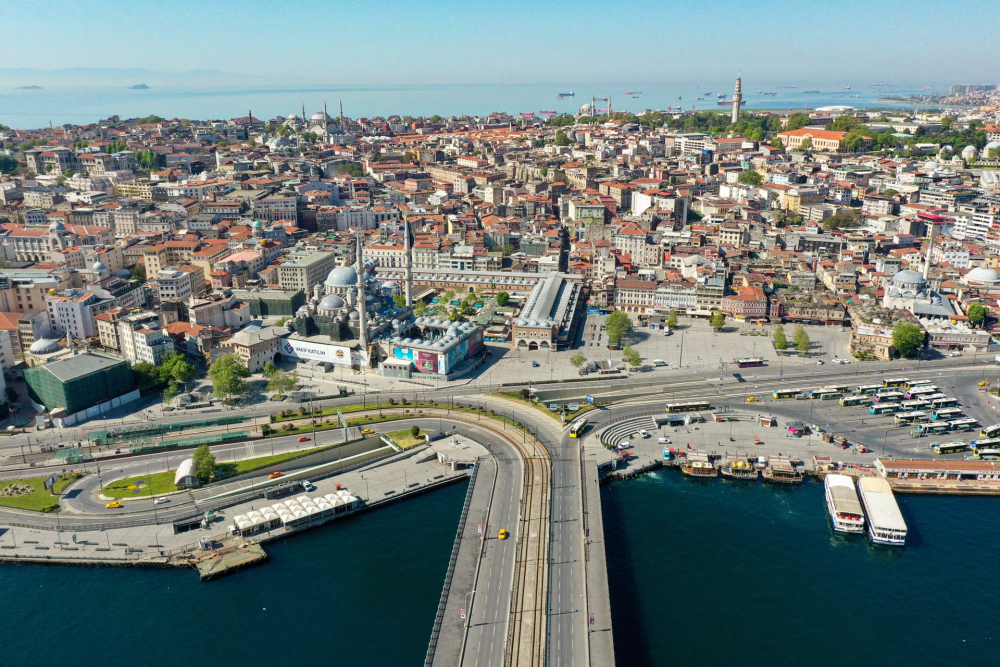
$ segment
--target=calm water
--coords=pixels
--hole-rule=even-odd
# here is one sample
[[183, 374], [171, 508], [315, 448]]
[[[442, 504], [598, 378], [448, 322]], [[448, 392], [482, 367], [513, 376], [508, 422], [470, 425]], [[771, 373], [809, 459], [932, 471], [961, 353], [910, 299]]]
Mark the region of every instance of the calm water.
[[[124, 118], [150, 115], [204, 119], [244, 116], [251, 109], [256, 117], [267, 119], [280, 115], [301, 114], [301, 105], [305, 103], [307, 117], [321, 109], [326, 100], [330, 115], [338, 114], [338, 101], [343, 99], [345, 114], [354, 116], [486, 114], [502, 110], [513, 114], [546, 110], [574, 113], [593, 96], [612, 96], [612, 109], [636, 112], [648, 108], [727, 109], [716, 104], [717, 93], [733, 94], [734, 80], [697, 84], [648, 83], [480, 84], [288, 87], [218, 87], [197, 89], [153, 85], [150, 90], [128, 90], [125, 83], [120, 87], [47, 87], [41, 90], [19, 90], [11, 86], [0, 87], [0, 123], [21, 129], [68, 123], [83, 124], [118, 114]], [[828, 105], [870, 106], [882, 94], [907, 95], [918, 91], [917, 87], [901, 87], [882, 91], [870, 89], [866, 82], [854, 83], [850, 91], [842, 89], [840, 84], [801, 83], [795, 88], [779, 88], [780, 83], [761, 84], [744, 79], [744, 101], [748, 109], [814, 107]], [[558, 92], [574, 92], [576, 96], [557, 100]], [[756, 91], [776, 92], [775, 97], [765, 96]], [[819, 89], [818, 95], [801, 92], [809, 89]], [[642, 93], [637, 97], [624, 94], [628, 91]], [[606, 108], [606, 102], [597, 102], [600, 109]], [[944, 90], [939, 85], [931, 91]]]
[[661, 471], [638, 480], [613, 484], [602, 491], [618, 665], [893, 665], [996, 665], [1000, 642], [993, 622], [1000, 577], [994, 562], [1000, 543], [995, 525], [1000, 499], [896, 496], [909, 528], [908, 545], [902, 550], [870, 546], [864, 538], [836, 536], [829, 528], [821, 483], [808, 483], [798, 490], [690, 480], [672, 471]]
[[243, 667], [286, 665], [417, 665], [423, 661], [467, 484], [458, 483], [416, 498], [266, 546], [271, 562], [214, 582], [201, 583], [194, 571], [0, 565], [0, 666], [9, 667], [38, 664], [115, 666], [198, 664], [236, 665]]

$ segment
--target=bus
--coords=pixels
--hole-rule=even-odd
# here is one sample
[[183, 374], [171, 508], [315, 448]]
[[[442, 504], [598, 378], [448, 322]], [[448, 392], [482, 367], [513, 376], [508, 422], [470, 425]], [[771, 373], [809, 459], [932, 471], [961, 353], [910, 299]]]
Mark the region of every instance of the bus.
[[988, 448], [993, 449], [1000, 448], [1000, 438], [986, 438], [973, 441], [969, 444], [974, 448]]
[[915, 381], [910, 381], [905, 384], [904, 388], [908, 390], [916, 387], [925, 386], [929, 386], [933, 384], [933, 380], [913, 380]]
[[932, 394], [918, 396], [920, 400], [929, 401], [935, 401], [935, 400], [948, 398], [947, 396], [939, 391], [939, 392]]
[[892, 378], [888, 379], [884, 379], [882, 385], [884, 387], [902, 387], [906, 386], [909, 382], [909, 378]]
[[974, 428], [979, 425], [976, 419], [969, 418], [950, 421], [948, 423], [949, 429], [953, 431], [970, 431]]
[[580, 438], [585, 430], [587, 423], [587, 419], [580, 419], [571, 426], [570, 433], [570, 438]]
[[989, 426], [983, 427], [979, 435], [984, 438], [989, 438], [1000, 437], [1000, 424], [996, 424]]
[[824, 390], [837, 392], [843, 394], [849, 392], [850, 388], [848, 385], [823, 385], [821, 388]]
[[878, 403], [885, 402], [899, 402], [904, 399], [904, 395], [899, 392], [884, 392], [884, 393], [876, 395], [874, 400]]
[[933, 420], [948, 420], [957, 419], [963, 416], [963, 411], [959, 408], [940, 408], [934, 410], [931, 414]]
[[947, 433], [949, 429], [947, 424], [943, 423], [922, 423], [918, 425], [918, 433], [921, 435], [938, 435]]
[[922, 411], [914, 411], [912, 412], [901, 412], [894, 415], [894, 422], [897, 427], [918, 422], [926, 421], [928, 415]]
[[903, 411], [911, 411], [930, 407], [930, 405], [927, 401], [915, 400], [913, 401], [903, 401], [901, 404]]
[[906, 390], [905, 395], [906, 393], [907, 398], [912, 398], [921, 397], [938, 393], [938, 387], [933, 385], [928, 386], [921, 386]]
[[932, 450], [935, 454], [940, 455], [959, 453], [968, 451], [969, 447], [965, 442], [950, 442], [948, 443], [940, 443], [932, 445]]
[[821, 390], [813, 390], [809, 392], [810, 399], [832, 400], [840, 398], [841, 394], [835, 391]]
[[666, 405], [666, 412], [671, 413], [697, 411], [707, 410], [710, 408], [710, 404], [706, 401], [704, 402], [697, 402], [675, 403]]
[[873, 394], [882, 389], [883, 389], [882, 385], [861, 385], [855, 388], [855, 393], [862, 394]]
[[973, 453], [973, 458], [980, 460], [996, 460], [1000, 459], [1000, 449], [981, 449]]
[[931, 406], [934, 408], [958, 407], [958, 400], [954, 398], [943, 397], [941, 398], [931, 400]]
[[893, 414], [901, 409], [901, 405], [897, 403], [882, 403], [873, 405], [869, 408], [869, 412], [874, 415]]
[[776, 389], [772, 391], [773, 398], [778, 399], [789, 398], [793, 398], [799, 394], [802, 393], [802, 389]]
[[765, 366], [764, 360], [759, 358], [745, 358], [743, 359], [733, 359], [733, 363], [737, 365], [737, 367], [741, 368], [756, 367], [761, 367]]
[[847, 396], [841, 398], [839, 402], [840, 406], [844, 407], [860, 405], [867, 405], [871, 403], [871, 397], [867, 396]]

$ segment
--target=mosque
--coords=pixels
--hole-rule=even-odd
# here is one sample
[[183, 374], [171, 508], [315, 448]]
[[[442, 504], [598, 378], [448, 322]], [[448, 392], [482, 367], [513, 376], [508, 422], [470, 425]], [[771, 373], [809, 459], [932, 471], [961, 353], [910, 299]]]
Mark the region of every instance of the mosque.
[[950, 318], [956, 313], [950, 300], [930, 288], [925, 277], [918, 272], [910, 270], [902, 270], [895, 274], [886, 289], [883, 299], [883, 307], [893, 309], [906, 310], [919, 317]]
[[[377, 276], [377, 265], [374, 261], [364, 262], [362, 258], [362, 236], [360, 232], [356, 238], [357, 257], [356, 264], [332, 268], [322, 285], [314, 285], [310, 299], [284, 324], [288, 334], [280, 344], [283, 357], [330, 369], [337, 366], [363, 371], [379, 369], [385, 374], [397, 377], [410, 377], [413, 372], [448, 376], [460, 369], [465, 361], [483, 350], [483, 329], [478, 325], [413, 315], [411, 262], [407, 262], [404, 305], [398, 305], [394, 297], [401, 295], [400, 286], [392, 280], [380, 280]], [[409, 231], [406, 227], [407, 253], [409, 258]]]

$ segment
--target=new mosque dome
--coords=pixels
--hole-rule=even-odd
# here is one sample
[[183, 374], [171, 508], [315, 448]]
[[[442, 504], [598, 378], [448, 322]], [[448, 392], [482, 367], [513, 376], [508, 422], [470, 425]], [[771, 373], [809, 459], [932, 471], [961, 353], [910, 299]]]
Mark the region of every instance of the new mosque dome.
[[352, 265], [337, 267], [330, 271], [324, 284], [329, 287], [338, 287], [342, 288], [357, 285], [358, 276], [356, 268]]
[[996, 269], [985, 267], [977, 267], [968, 272], [964, 277], [964, 281], [968, 283], [978, 283], [993, 284], [1000, 283], [1000, 274]]

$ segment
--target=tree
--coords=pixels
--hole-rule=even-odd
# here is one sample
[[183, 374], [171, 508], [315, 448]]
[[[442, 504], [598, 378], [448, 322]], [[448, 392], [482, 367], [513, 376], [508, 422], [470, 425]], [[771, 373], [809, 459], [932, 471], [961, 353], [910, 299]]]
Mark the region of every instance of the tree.
[[609, 343], [616, 344], [620, 343], [622, 339], [632, 328], [632, 322], [626, 313], [619, 311], [615, 311], [608, 316], [605, 325], [608, 337]]
[[888, 197], [893, 197], [898, 194], [898, 191], [892, 188], [886, 188], [888, 189], [884, 190], [882, 194]]
[[411, 427], [410, 431], [411, 435], [413, 438], [417, 438], [420, 434], [421, 430], [419, 426], [415, 425]]
[[298, 383], [297, 373], [290, 373], [277, 369], [269, 378], [267, 386], [269, 390], [278, 394], [285, 394], [295, 389]]
[[793, 340], [797, 349], [801, 352], [807, 352], [811, 346], [811, 341], [805, 330], [801, 325], [797, 325], [793, 335]]
[[133, 378], [141, 393], [145, 393], [155, 389], [159, 388], [159, 375], [154, 365], [150, 363], [143, 362], [132, 365]]
[[270, 378], [274, 376], [279, 370], [274, 363], [269, 361], [270, 362], [266, 362], [263, 368], [263, 374], [266, 378]]
[[672, 330], [678, 328], [679, 318], [678, 314], [676, 310], [671, 310], [668, 314], [666, 321], [666, 323]]
[[775, 329], [773, 337], [774, 347], [778, 350], [786, 350], [788, 347], [787, 339], [782, 325], [778, 325]]
[[507, 305], [510, 301], [510, 297], [509, 293], [505, 291], [502, 291], [496, 294], [496, 301], [498, 306], [503, 307]]
[[530, 396], [530, 390], [526, 388], [522, 388], [519, 393], [521, 398], [527, 400]]
[[719, 310], [713, 310], [710, 315], [709, 319], [709, 323], [717, 333], [723, 329], [726, 319], [725, 314]]
[[140, 282], [146, 282], [146, 273], [145, 269], [144, 264], [136, 264], [132, 269], [131, 274], [131, 278]]
[[642, 362], [641, 354], [634, 348], [630, 345], [627, 345], [623, 351], [623, 360], [633, 368], [637, 368]]
[[569, 361], [573, 367], [580, 368], [586, 361], [586, 357], [581, 353], [577, 353], [572, 356]]
[[185, 385], [193, 379], [196, 373], [194, 366], [180, 353], [176, 353], [161, 361], [161, 364], [158, 370], [160, 374], [160, 379], [163, 384], [172, 385], [172, 384]]
[[567, 146], [571, 144], [570, 140], [567, 136], [562, 130], [558, 130], [555, 137], [554, 141], [554, 145], [559, 146]]
[[897, 322], [893, 328], [893, 345], [899, 354], [904, 357], [912, 356], [924, 343], [925, 335], [923, 330], [920, 326], [906, 322]]
[[201, 483], [207, 483], [213, 478], [216, 465], [216, 459], [209, 449], [208, 445], [202, 445], [197, 447], [192, 457], [195, 469], [195, 473]]
[[402, 308], [406, 306], [406, 299], [405, 295], [401, 294], [395, 294], [392, 298], [395, 305], [398, 307]]
[[738, 178], [738, 182], [742, 184], [757, 187], [763, 184], [764, 178], [762, 174], [756, 170], [751, 169], [743, 172]]
[[970, 322], [975, 326], [980, 326], [986, 319], [988, 315], [988, 311], [985, 306], [978, 302], [974, 302], [969, 307], [967, 313]]
[[0, 154], [0, 173], [9, 174], [16, 172], [18, 170], [19, 166], [18, 162], [14, 159], [6, 155]]
[[775, 136], [769, 141], [769, 145], [774, 148], [780, 149], [784, 147], [782, 140], [779, 136]]
[[355, 177], [362, 177], [364, 174], [363, 168], [357, 164], [345, 164], [337, 166], [336, 173], [339, 176], [347, 175]]
[[224, 400], [229, 400], [237, 398], [246, 392], [245, 378], [249, 376], [249, 371], [241, 358], [235, 354], [228, 354], [217, 357], [210, 367], [208, 373], [212, 381], [214, 394]]
[[414, 305], [414, 314], [419, 317], [425, 315], [428, 309], [426, 303], [422, 300], [418, 300]]
[[787, 123], [785, 128], [787, 132], [799, 129], [808, 125], [810, 121], [810, 117], [806, 113], [798, 112], [791, 114], [788, 118]]
[[858, 228], [864, 224], [864, 220], [859, 211], [852, 209], [842, 209], [832, 216], [826, 218], [823, 222], [823, 228], [828, 231], [834, 231]]
[[805, 137], [799, 146], [799, 150], [803, 151], [807, 151], [812, 149], [812, 142], [811, 137]]

